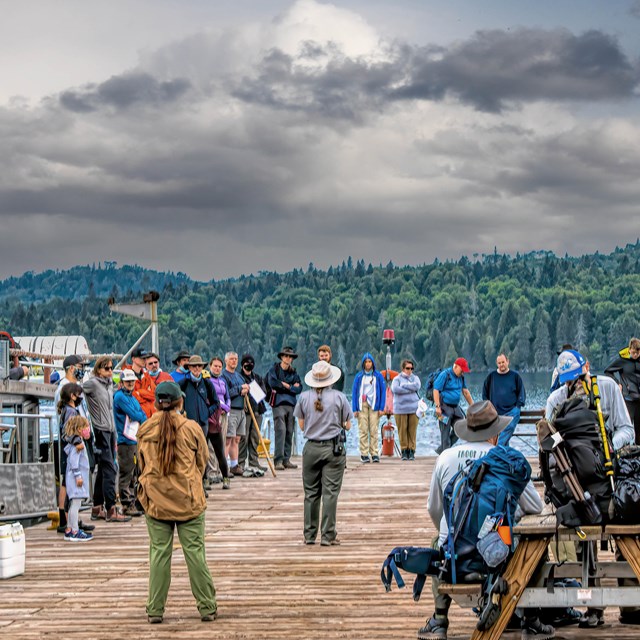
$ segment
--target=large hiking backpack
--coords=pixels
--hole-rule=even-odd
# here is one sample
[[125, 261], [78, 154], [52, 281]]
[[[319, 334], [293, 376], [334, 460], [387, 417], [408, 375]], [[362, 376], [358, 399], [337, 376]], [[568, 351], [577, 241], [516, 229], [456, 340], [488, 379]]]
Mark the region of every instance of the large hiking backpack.
[[433, 393], [434, 389], [434, 385], [436, 380], [443, 370], [442, 368], [438, 368], [430, 373], [426, 379], [425, 390], [425, 399], [431, 402], [435, 401]]
[[[576, 477], [583, 491], [588, 492], [605, 519], [608, 515], [612, 494], [611, 482], [605, 471], [605, 459], [602, 445], [597, 413], [591, 406], [591, 402], [588, 396], [571, 396], [560, 406], [552, 422], [554, 428], [562, 437], [563, 441], [560, 445], [568, 457]], [[539, 455], [541, 472], [545, 485], [545, 497], [558, 509], [573, 502], [573, 496], [565, 481], [566, 474], [562, 473], [558, 467], [553, 451], [541, 444]], [[584, 514], [577, 513], [578, 517], [584, 519]], [[581, 524], [593, 524], [583, 520]], [[613, 450], [609, 442], [609, 449]]]
[[478, 549], [480, 531], [487, 518], [495, 518], [495, 527], [500, 523], [512, 529], [517, 504], [531, 476], [531, 468], [523, 454], [512, 448], [499, 445], [492, 449], [483, 457], [469, 464], [451, 479], [444, 491], [444, 511], [448, 528], [448, 535], [444, 545], [444, 554], [448, 579], [454, 584], [472, 574], [484, 575], [496, 571], [496, 566], [489, 566]]

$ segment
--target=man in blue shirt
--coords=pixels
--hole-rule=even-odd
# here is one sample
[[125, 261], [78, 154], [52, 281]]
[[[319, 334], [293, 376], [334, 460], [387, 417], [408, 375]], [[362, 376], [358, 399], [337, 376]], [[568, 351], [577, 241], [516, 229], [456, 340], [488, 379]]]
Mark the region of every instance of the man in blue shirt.
[[507, 416], [512, 418], [511, 422], [500, 434], [498, 444], [507, 446], [520, 420], [520, 409], [525, 406], [526, 395], [523, 381], [518, 373], [509, 369], [509, 360], [505, 354], [499, 354], [496, 360], [497, 370], [490, 373], [486, 378], [484, 382], [482, 396], [484, 400], [490, 400], [496, 408], [500, 416]]
[[435, 380], [433, 393], [436, 417], [438, 418], [441, 435], [441, 446], [435, 451], [439, 454], [446, 449], [451, 447], [458, 440], [453, 427], [457, 420], [464, 418], [464, 414], [459, 406], [462, 395], [466, 399], [469, 405], [473, 404], [473, 399], [467, 387], [463, 374], [471, 371], [466, 359], [461, 357], [456, 359], [452, 367], [443, 370]]

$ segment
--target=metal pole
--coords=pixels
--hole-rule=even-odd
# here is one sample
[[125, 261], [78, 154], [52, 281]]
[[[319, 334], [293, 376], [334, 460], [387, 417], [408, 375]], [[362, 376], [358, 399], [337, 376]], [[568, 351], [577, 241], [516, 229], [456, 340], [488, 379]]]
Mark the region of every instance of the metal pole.
[[158, 329], [157, 306], [157, 302], [153, 300], [150, 304], [152, 334], [151, 332], [152, 344], [152, 352], [159, 355], [159, 342]]
[[120, 369], [134, 350], [136, 349], [151, 330], [154, 325], [150, 325], [133, 345], [116, 365], [115, 368], [116, 370]]

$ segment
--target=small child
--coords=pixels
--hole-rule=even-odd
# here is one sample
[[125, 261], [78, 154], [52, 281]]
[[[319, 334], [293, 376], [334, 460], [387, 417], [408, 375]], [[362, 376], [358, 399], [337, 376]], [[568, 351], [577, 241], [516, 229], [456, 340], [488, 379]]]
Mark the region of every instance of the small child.
[[81, 416], [75, 416], [68, 419], [65, 425], [65, 452], [67, 456], [66, 481], [67, 496], [70, 502], [68, 513], [68, 521], [64, 536], [64, 541], [81, 542], [92, 540], [93, 535], [79, 529], [79, 512], [82, 500], [89, 497], [89, 460], [83, 439], [90, 439], [90, 427], [87, 419]]

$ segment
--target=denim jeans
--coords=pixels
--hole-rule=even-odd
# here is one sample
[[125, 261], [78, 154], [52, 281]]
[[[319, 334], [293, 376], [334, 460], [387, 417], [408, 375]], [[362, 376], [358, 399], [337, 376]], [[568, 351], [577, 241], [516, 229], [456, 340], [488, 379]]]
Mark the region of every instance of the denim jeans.
[[515, 407], [501, 415], [512, 417], [512, 419], [508, 426], [501, 432], [499, 436], [498, 445], [508, 446], [511, 438], [513, 434], [520, 419], [520, 407]]

